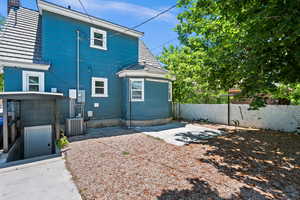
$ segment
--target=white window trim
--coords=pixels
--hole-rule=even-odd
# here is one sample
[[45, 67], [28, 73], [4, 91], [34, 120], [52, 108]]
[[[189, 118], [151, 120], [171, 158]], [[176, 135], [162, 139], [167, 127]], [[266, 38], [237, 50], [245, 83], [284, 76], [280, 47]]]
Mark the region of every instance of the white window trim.
[[[108, 97], [108, 80], [107, 78], [93, 77], [92, 78], [92, 97]], [[100, 81], [104, 82], [104, 94], [96, 94], [95, 91], [95, 83], [96, 81]]]
[[[130, 79], [130, 101], [133, 102], [143, 102], [144, 100], [144, 92], [145, 94], [144, 89], [144, 79]], [[133, 82], [136, 81], [141, 81], [142, 83], [142, 98], [140, 99], [133, 99], [132, 96], [132, 82]]]
[[23, 71], [22, 73], [23, 91], [25, 92], [29, 91], [29, 76], [35, 76], [39, 77], [39, 92], [44, 92], [44, 84], [45, 86], [44, 81], [45, 81], [44, 76], [44, 72], [27, 71]]
[[172, 102], [172, 93], [173, 91], [172, 86], [172, 82], [169, 82], [168, 85], [168, 101], [171, 102]]
[[[90, 30], [90, 46], [91, 48], [95, 48], [103, 50], [107, 50], [107, 32], [102, 30], [91, 27]], [[94, 44], [94, 33], [98, 33], [103, 35], [103, 47], [102, 47], [95, 45]]]

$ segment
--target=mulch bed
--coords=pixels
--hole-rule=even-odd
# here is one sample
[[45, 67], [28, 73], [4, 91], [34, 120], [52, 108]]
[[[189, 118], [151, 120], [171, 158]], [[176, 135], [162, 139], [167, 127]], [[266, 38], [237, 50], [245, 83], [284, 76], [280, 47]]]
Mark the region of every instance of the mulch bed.
[[150, 199], [167, 200], [187, 199], [191, 200], [210, 199], [300, 199], [300, 137], [292, 134], [249, 129], [235, 129], [230, 127], [206, 124], [200, 124], [214, 129], [226, 128], [229, 134], [195, 144], [179, 147], [168, 144], [163, 141], [139, 133], [103, 138], [82, 138], [70, 144], [71, 149], [66, 154], [67, 165], [84, 200], [104, 199], [115, 200], [146, 200]]

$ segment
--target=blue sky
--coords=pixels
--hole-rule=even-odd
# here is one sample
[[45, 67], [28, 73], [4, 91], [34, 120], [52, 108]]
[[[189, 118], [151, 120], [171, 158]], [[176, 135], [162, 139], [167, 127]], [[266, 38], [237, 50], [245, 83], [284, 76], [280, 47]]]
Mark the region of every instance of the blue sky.
[[[111, 21], [115, 23], [129, 27], [132, 27], [155, 15], [161, 11], [166, 9], [175, 4], [176, 4], [176, 0], [82, 0], [89, 14], [101, 18]], [[142, 26], [138, 28], [138, 30], [146, 33], [143, 39], [147, 45], [155, 55], [159, 54], [163, 48], [162, 45], [178, 44], [177, 33], [172, 30], [178, 22], [175, 16], [179, 13], [179, 9], [175, 8], [169, 12]], [[58, 4], [65, 7], [69, 5], [74, 9], [83, 12], [78, 0], [47, 0], [50, 2]], [[36, 0], [21, 0], [23, 8], [24, 7], [36, 9]], [[2, 16], [6, 16], [7, 10], [6, 0], [0, 0], [0, 13]]]

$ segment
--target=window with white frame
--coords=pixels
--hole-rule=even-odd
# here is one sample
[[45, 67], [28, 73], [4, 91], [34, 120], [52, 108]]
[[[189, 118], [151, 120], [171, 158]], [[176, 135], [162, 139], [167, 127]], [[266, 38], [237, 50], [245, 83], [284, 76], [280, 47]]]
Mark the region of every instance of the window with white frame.
[[106, 31], [100, 30], [101, 29], [91, 28], [91, 34], [90, 39], [91, 37], [90, 43], [90, 47], [95, 48], [97, 48], [103, 50], [107, 50], [107, 35]]
[[168, 101], [172, 101], [172, 82], [169, 82], [168, 85]]
[[92, 97], [108, 97], [108, 82], [107, 78], [103, 78], [93, 77], [92, 80]]
[[130, 94], [131, 100], [132, 101], [144, 101], [144, 79], [130, 79], [130, 88], [131, 96]]
[[44, 72], [27, 71], [23, 71], [22, 77], [23, 81], [23, 91], [44, 92]]

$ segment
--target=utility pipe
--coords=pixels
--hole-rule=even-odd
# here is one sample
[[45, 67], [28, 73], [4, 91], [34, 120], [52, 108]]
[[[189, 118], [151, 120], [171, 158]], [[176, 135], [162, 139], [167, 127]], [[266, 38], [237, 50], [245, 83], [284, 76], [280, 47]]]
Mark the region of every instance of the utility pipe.
[[230, 112], [230, 92], [228, 89], [228, 100], [227, 105], [228, 103], [227, 108], [228, 112], [227, 110], [228, 117], [228, 126], [230, 126], [230, 121], [231, 121], [230, 117], [231, 119]]
[[79, 47], [80, 43], [80, 37], [79, 33], [80, 34], [79, 30], [76, 31], [77, 35], [77, 84], [76, 95], [77, 103], [79, 103], [79, 95], [80, 79], [80, 70], [79, 72], [80, 66], [80, 45]]

